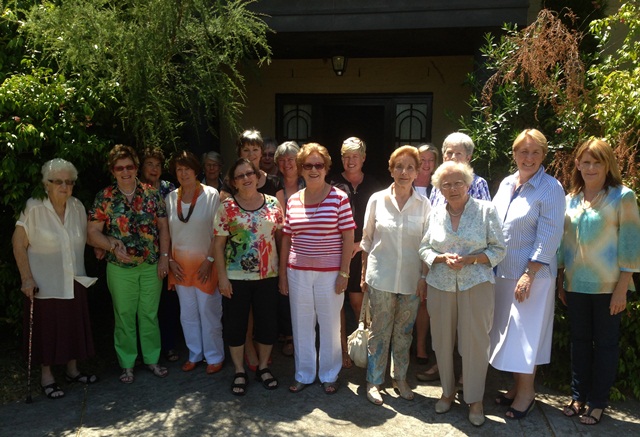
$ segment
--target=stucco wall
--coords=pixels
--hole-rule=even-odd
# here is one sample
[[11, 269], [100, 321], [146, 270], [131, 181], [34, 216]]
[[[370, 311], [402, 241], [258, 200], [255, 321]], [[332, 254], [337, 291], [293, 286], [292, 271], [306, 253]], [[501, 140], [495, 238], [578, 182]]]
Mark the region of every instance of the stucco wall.
[[[472, 70], [473, 62], [472, 56], [452, 57], [404, 58], [368, 59], [349, 59], [346, 72], [342, 77], [336, 76], [332, 69], [330, 59], [294, 60], [274, 60], [270, 65], [257, 69], [246, 69], [247, 101], [241, 124], [245, 127], [254, 127], [260, 130], [264, 136], [275, 136], [275, 95], [281, 93], [329, 93], [333, 94], [348, 93], [406, 93], [433, 92], [433, 142], [439, 145], [447, 134], [456, 129], [456, 124], [447, 117], [448, 112], [456, 117], [469, 112], [465, 104], [469, 95], [469, 88], [463, 85], [467, 73]], [[233, 148], [234, 134], [228, 133], [221, 138], [226, 161], [231, 162], [235, 153]]]

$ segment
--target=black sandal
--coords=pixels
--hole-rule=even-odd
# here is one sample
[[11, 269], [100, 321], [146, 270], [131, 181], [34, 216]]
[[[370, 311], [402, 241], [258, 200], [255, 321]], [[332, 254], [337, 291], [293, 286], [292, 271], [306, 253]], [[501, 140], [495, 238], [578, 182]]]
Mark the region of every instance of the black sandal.
[[54, 382], [50, 384], [45, 386], [41, 386], [41, 388], [44, 394], [50, 399], [59, 399], [64, 397], [65, 395], [64, 391]]
[[570, 404], [563, 406], [563, 414], [567, 417], [573, 417], [577, 415], [581, 415], [585, 413], [586, 409], [586, 405], [576, 400], [572, 400]]
[[94, 374], [88, 375], [81, 372], [80, 372], [74, 377], [72, 377], [67, 374], [65, 374], [66, 381], [69, 383], [73, 383], [78, 382], [84, 384], [93, 384], [97, 382], [98, 382], [99, 378], [95, 375]]
[[[598, 408], [588, 407], [588, 408], [585, 414], [584, 414], [580, 417], [580, 421], [582, 424], [590, 426], [599, 424], [601, 420], [606, 408]], [[600, 415], [597, 417], [593, 415], [594, 412], [600, 410]], [[586, 419], [584, 418], [588, 418], [592, 420], [594, 421], [592, 422], [586, 422], [582, 419]]]
[[495, 398], [495, 402], [497, 405], [504, 406], [508, 406], [508, 407], [512, 405], [515, 399], [506, 397], [504, 394], [500, 393], [496, 399]]
[[[238, 396], [243, 396], [246, 394], [248, 382], [248, 377], [246, 372], [239, 372], [234, 375], [232, 384], [231, 389], [232, 394]], [[242, 383], [236, 383], [236, 379], [240, 379], [238, 378], [243, 378], [244, 382]], [[237, 391], [234, 389], [239, 389], [242, 391]]]
[[[260, 369], [256, 371], [256, 381], [261, 382], [264, 388], [268, 390], [273, 390], [277, 389], [279, 385], [278, 380], [274, 377], [272, 373], [268, 367], [265, 368], [260, 370]], [[261, 377], [266, 374], [270, 375], [271, 377], [264, 379]]]

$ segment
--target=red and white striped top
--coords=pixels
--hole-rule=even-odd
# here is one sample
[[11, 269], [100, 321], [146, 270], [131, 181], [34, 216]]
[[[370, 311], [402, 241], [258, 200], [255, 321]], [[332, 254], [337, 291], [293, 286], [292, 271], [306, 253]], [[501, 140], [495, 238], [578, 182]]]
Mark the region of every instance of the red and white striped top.
[[326, 271], [333, 271], [340, 270], [342, 250], [342, 232], [356, 228], [347, 194], [332, 186], [329, 194], [320, 204], [310, 205], [303, 205], [300, 196], [300, 191], [291, 196], [287, 203], [285, 222], [283, 232], [291, 236], [291, 247], [288, 262], [288, 267], [301, 270]]

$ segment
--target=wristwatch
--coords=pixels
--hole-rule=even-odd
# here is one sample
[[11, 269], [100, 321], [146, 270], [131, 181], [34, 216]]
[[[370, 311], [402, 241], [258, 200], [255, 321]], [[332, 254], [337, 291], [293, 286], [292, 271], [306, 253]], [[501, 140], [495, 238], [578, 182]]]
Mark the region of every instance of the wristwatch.
[[533, 270], [528, 267], [527, 267], [524, 272], [524, 273], [528, 275], [533, 279], [535, 277], [536, 273], [537, 272]]

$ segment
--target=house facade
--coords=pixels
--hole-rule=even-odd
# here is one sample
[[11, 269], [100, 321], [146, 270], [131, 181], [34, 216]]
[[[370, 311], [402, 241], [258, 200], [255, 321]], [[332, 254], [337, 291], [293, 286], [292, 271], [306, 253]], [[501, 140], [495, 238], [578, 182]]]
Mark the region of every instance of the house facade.
[[[274, 54], [271, 64], [257, 68], [250, 66], [245, 70], [247, 93], [246, 107], [241, 122], [245, 128], [254, 127], [278, 142], [293, 140], [303, 143], [313, 141], [326, 146], [336, 163], [342, 139], [356, 135], [366, 141], [368, 149], [365, 171], [386, 173], [389, 154], [399, 145], [431, 142], [440, 147], [445, 136], [456, 129], [455, 120], [469, 111], [466, 105], [470, 90], [464, 83], [468, 73], [481, 70], [482, 59], [479, 50], [487, 33], [498, 33], [506, 21], [523, 27], [535, 17], [540, 2], [524, 0], [344, 0], [262, 0], [250, 5], [251, 9], [265, 15], [265, 21], [275, 32], [268, 38]], [[221, 148], [228, 162], [235, 158], [234, 138], [236, 133], [221, 132]]]

